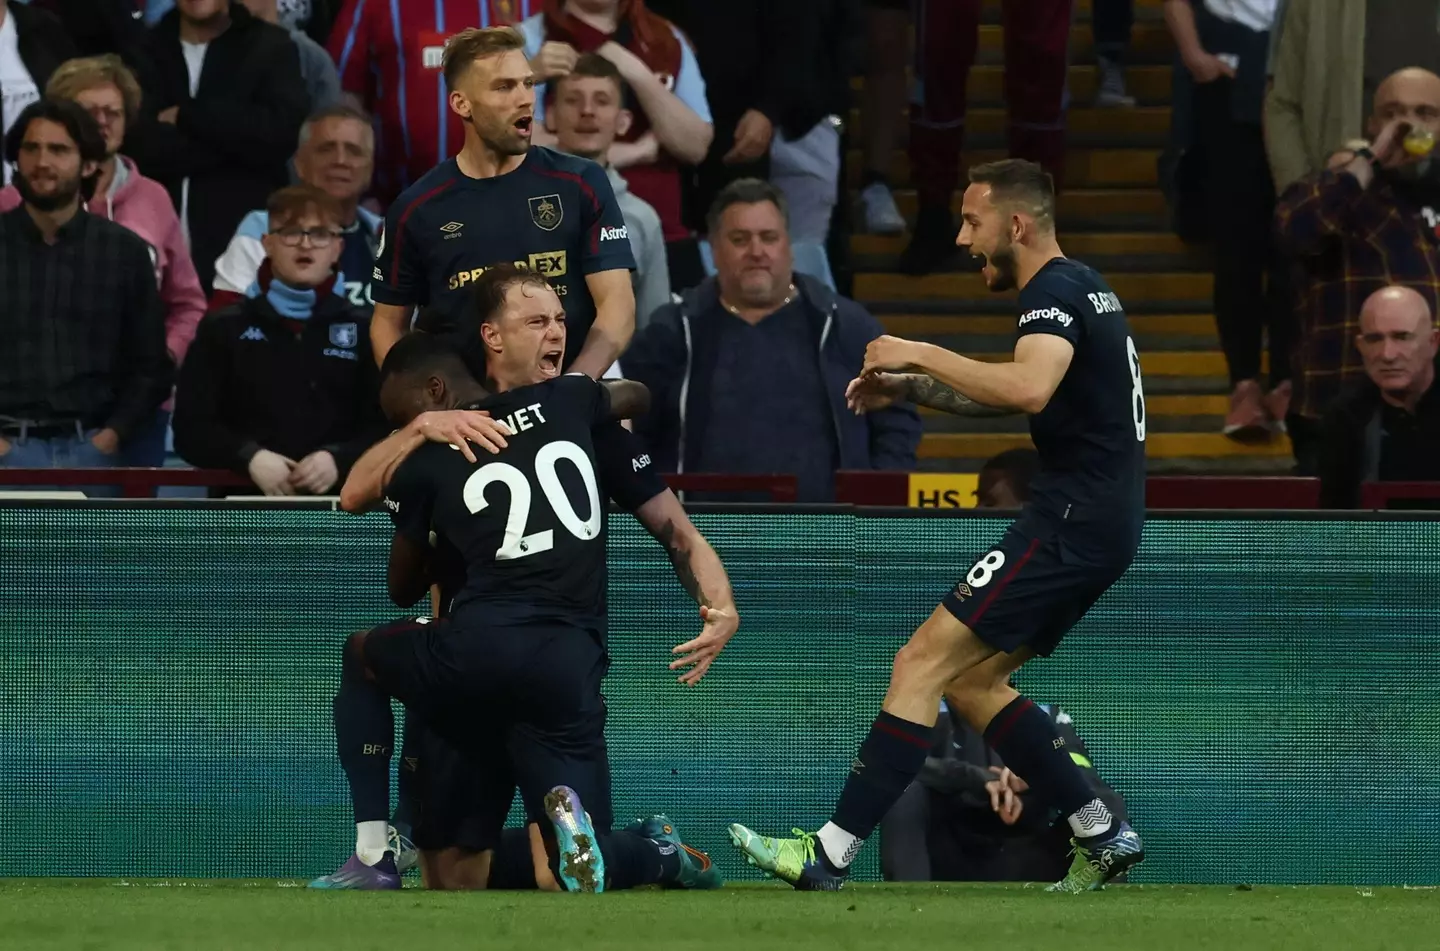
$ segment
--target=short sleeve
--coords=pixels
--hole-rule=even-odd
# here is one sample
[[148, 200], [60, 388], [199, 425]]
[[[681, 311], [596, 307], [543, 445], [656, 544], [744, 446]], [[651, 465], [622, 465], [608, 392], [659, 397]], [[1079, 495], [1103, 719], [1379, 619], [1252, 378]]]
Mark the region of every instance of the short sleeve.
[[674, 30], [681, 47], [681, 64], [675, 79], [674, 94], [705, 122], [712, 123], [713, 119], [708, 103], [705, 82], [692, 48], [689, 43], [678, 30]]
[[594, 448], [602, 490], [624, 511], [633, 512], [668, 488], [665, 482], [637, 437], [617, 421], [597, 425], [593, 431]]
[[399, 306], [423, 306], [429, 303], [421, 250], [403, 222], [407, 210], [414, 205], [397, 201], [390, 209], [381, 228], [370, 285], [372, 298], [375, 303]]
[[1082, 308], [1052, 292], [1036, 288], [1033, 293], [1027, 293], [1022, 296], [1022, 306], [1017, 328], [1017, 338], [1039, 333], [1043, 333], [1061, 337], [1077, 346], [1083, 335]]
[[396, 532], [417, 545], [428, 547], [434, 499], [425, 467], [426, 452], [418, 451], [401, 463], [392, 476], [386, 488], [383, 503], [393, 522]]
[[587, 162], [582, 172], [582, 227], [584, 239], [583, 273], [587, 275], [603, 271], [623, 269], [633, 271], [636, 267], [626, 221], [604, 168], [593, 162]]

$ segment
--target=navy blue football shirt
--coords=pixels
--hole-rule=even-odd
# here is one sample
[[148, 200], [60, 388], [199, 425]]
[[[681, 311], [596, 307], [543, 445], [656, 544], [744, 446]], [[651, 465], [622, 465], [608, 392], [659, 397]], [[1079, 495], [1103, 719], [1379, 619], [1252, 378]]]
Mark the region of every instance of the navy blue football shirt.
[[604, 169], [595, 162], [536, 146], [529, 150], [520, 166], [505, 175], [482, 179], [465, 176], [454, 159], [446, 160], [401, 194], [387, 215], [370, 288], [375, 303], [426, 308], [417, 329], [435, 333], [479, 331], [469, 304], [471, 286], [489, 266], [508, 261], [544, 276], [555, 286], [566, 312], [567, 342], [564, 364], [567, 368], [581, 349], [595, 318], [595, 305], [584, 279], [587, 274], [635, 267], [626, 224]]
[[1053, 526], [1063, 523], [1075, 530], [1063, 532], [1066, 545], [1086, 560], [1103, 560], [1132, 555], [1139, 543], [1144, 517], [1146, 415], [1139, 358], [1122, 304], [1098, 272], [1074, 260], [1057, 257], [1042, 267], [1020, 293], [1017, 338], [1039, 333], [1056, 335], [1072, 343], [1075, 355], [1046, 408], [1030, 417], [1031, 435], [1042, 465], [1031, 486], [1031, 502], [1021, 521]]

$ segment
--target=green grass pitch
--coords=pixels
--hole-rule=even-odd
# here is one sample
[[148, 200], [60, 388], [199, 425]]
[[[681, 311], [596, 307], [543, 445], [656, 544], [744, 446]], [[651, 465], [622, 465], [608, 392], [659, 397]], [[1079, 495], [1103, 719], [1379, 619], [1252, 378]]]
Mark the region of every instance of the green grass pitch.
[[747, 951], [840, 951], [853, 948], [1088, 951], [1339, 949], [1358, 951], [1435, 947], [1440, 927], [1440, 891], [1433, 889], [1322, 887], [1116, 886], [1101, 893], [1075, 897], [1047, 895], [1038, 888], [994, 885], [854, 885], [837, 894], [795, 894], [787, 886], [744, 884], [709, 893], [643, 891], [589, 896], [530, 893], [438, 893], [409, 888], [397, 893], [311, 892], [292, 881], [0, 880], [0, 947], [84, 951], [331, 948], [345, 951], [449, 948], [603, 951], [632, 951], [737, 948]]

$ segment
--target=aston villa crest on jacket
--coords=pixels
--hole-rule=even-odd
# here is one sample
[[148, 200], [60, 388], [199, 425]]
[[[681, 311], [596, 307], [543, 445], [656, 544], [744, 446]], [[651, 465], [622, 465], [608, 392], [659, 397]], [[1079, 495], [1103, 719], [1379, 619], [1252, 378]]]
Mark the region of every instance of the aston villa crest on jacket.
[[358, 341], [358, 325], [352, 321], [345, 323], [337, 323], [330, 326], [329, 331], [329, 338], [332, 346], [345, 349], [353, 349]]

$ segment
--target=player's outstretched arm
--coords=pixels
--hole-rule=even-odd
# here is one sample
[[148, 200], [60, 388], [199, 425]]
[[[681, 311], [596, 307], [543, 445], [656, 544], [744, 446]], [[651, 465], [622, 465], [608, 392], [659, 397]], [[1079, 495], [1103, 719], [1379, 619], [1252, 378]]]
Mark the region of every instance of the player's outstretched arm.
[[715, 658], [738, 629], [739, 620], [728, 575], [717, 553], [693, 524], [675, 494], [667, 488], [635, 511], [637, 518], [664, 549], [682, 586], [700, 607], [704, 628], [699, 637], [675, 647], [671, 653], [679, 656], [670, 665], [670, 670], [684, 670], [678, 681], [691, 686], [702, 678]]
[[634, 419], [648, 414], [651, 404], [651, 395], [648, 387], [637, 380], [603, 380], [601, 385], [608, 389], [611, 409], [610, 418], [617, 420], [625, 420]]
[[469, 461], [476, 462], [476, 457], [470, 443], [481, 446], [493, 454], [505, 448], [508, 431], [504, 423], [493, 419], [483, 412], [470, 410], [423, 412], [408, 424], [368, 449], [352, 467], [341, 492], [341, 508], [346, 512], [361, 513], [379, 501], [395, 469], [412, 453], [428, 440], [456, 446]]
[[960, 394], [952, 388], [925, 374], [917, 373], [892, 373], [878, 372], [852, 380], [846, 390], [847, 406], [857, 414], [873, 412], [887, 408], [897, 401], [907, 401], [956, 415], [978, 417], [1013, 415], [1018, 410], [984, 405]]
[[1013, 362], [989, 363], [972, 359], [931, 344], [884, 336], [877, 338], [868, 345], [862, 375], [885, 371], [920, 371], [969, 399], [984, 405], [1033, 414], [1044, 409], [1067, 371], [1074, 354], [1074, 344], [1062, 337], [1048, 333], [1030, 333], [1017, 341]]

